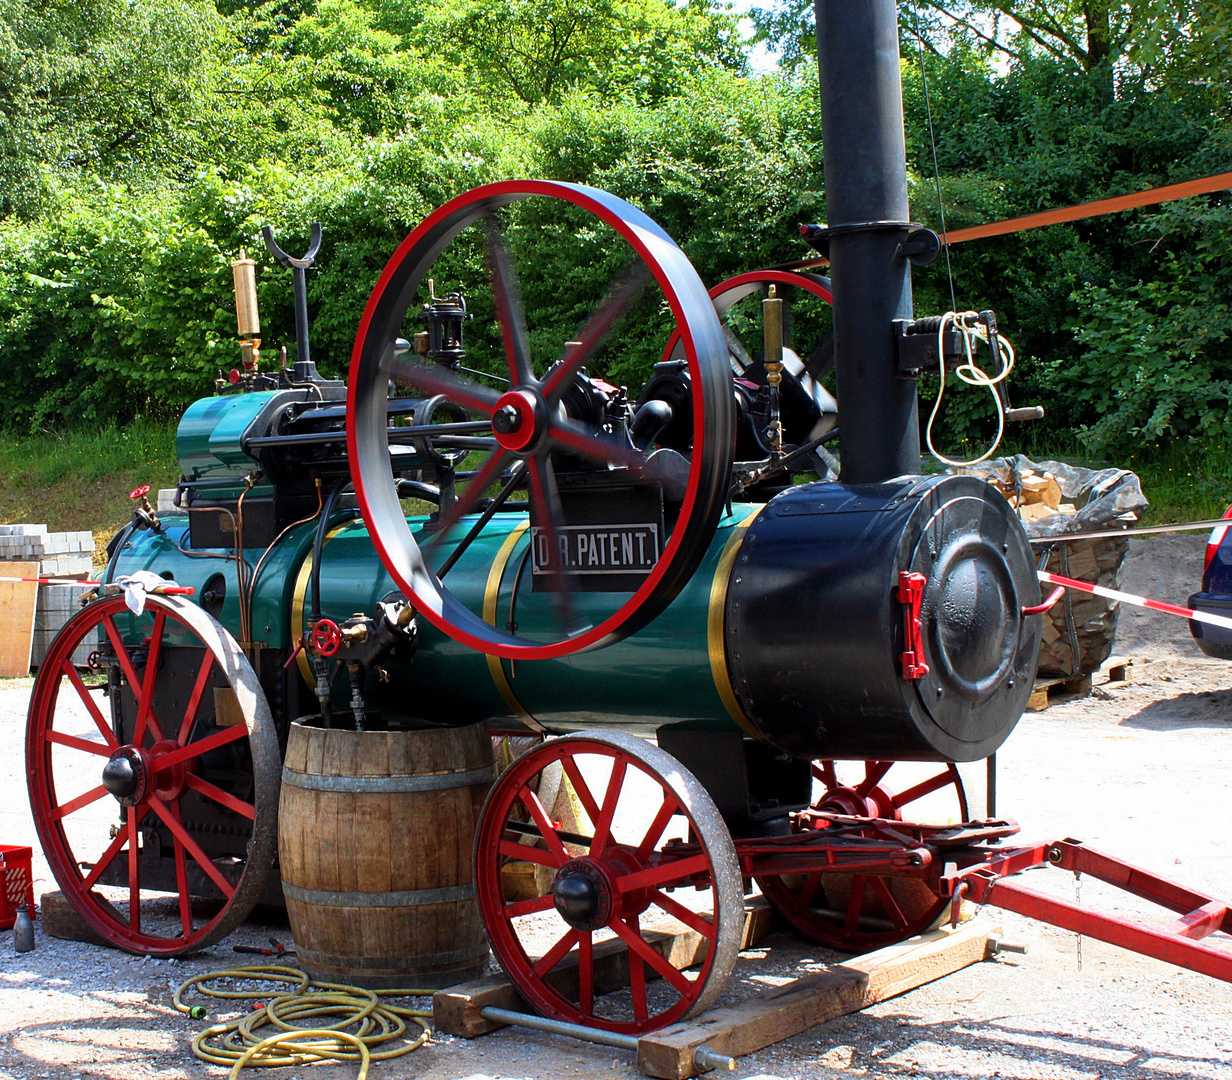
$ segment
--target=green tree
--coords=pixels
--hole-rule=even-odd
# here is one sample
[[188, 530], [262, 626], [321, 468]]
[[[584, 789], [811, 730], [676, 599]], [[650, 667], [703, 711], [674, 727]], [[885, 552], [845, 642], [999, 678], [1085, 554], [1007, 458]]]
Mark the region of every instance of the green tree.
[[706, 66], [742, 66], [733, 18], [718, 14], [703, 0], [679, 8], [668, 0], [450, 0], [431, 9], [420, 29], [425, 44], [486, 88], [498, 90], [530, 106], [559, 101], [572, 88], [588, 87], [609, 95], [631, 94], [643, 102], [657, 101], [677, 87], [687, 73]]
[[58, 182], [88, 173], [112, 179], [126, 178], [137, 185], [147, 181], [146, 170], [173, 170], [198, 160], [209, 133], [210, 72], [219, 59], [222, 21], [209, 0], [53, 0], [48, 5], [27, 0], [0, 0], [0, 217], [14, 212], [30, 215], [47, 206]]

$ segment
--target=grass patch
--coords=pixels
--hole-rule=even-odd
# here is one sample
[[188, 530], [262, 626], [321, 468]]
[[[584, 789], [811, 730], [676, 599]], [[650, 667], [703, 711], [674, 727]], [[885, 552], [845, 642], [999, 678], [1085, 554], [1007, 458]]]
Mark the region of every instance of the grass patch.
[[175, 485], [180, 476], [174, 448], [175, 425], [138, 420], [122, 428], [114, 426], [30, 435], [7, 434], [0, 441], [0, 523], [45, 523], [51, 531], [93, 531], [98, 547], [95, 565], [100, 565], [101, 550], [107, 541], [129, 518], [132, 507], [128, 492], [147, 483], [153, 491]]

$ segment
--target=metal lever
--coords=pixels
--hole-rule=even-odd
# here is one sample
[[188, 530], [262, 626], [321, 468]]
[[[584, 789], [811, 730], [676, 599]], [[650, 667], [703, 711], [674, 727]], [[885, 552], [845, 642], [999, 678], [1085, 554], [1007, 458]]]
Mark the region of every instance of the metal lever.
[[263, 226], [261, 232], [268, 251], [275, 260], [292, 271], [297, 349], [297, 361], [305, 363], [310, 361], [306, 287], [306, 270], [312, 266], [321, 244], [322, 231], [319, 222], [310, 226], [310, 242], [308, 251], [304, 256], [297, 258], [286, 253], [275, 242], [272, 226]]

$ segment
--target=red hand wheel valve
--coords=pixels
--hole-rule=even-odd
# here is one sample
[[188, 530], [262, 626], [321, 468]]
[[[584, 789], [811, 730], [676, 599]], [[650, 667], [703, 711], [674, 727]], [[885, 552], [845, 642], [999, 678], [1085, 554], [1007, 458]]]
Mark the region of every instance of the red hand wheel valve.
[[342, 633], [337, 624], [331, 620], [323, 618], [316, 623], [311, 632], [311, 643], [314, 650], [320, 655], [326, 657], [333, 656], [338, 650], [342, 643]]

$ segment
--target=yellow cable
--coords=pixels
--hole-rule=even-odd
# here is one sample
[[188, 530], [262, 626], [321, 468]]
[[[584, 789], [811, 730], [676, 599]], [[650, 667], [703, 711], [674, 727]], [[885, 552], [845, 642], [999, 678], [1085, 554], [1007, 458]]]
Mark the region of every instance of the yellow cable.
[[[211, 1064], [231, 1066], [231, 1080], [245, 1067], [303, 1066], [323, 1059], [360, 1064], [357, 1080], [365, 1080], [370, 1061], [399, 1057], [423, 1045], [430, 1035], [429, 1012], [386, 1004], [381, 998], [392, 996], [429, 996], [431, 990], [409, 989], [373, 990], [333, 983], [313, 983], [305, 973], [294, 968], [269, 965], [255, 965], [215, 971], [194, 977], [178, 987], [172, 1000], [178, 1010], [193, 1016], [201, 1015], [183, 1001], [184, 994], [194, 986], [203, 995], [225, 999], [253, 999], [254, 990], [222, 990], [206, 984], [222, 979], [267, 981], [296, 984], [294, 989], [243, 1015], [208, 1026], [192, 1039], [193, 1055]], [[409, 1043], [386, 1050], [376, 1048], [406, 1035], [408, 1018], [424, 1030]], [[326, 1016], [339, 1017], [335, 1024], [302, 1028], [291, 1021]], [[262, 1038], [257, 1032], [268, 1025], [282, 1029], [278, 1034]]]

